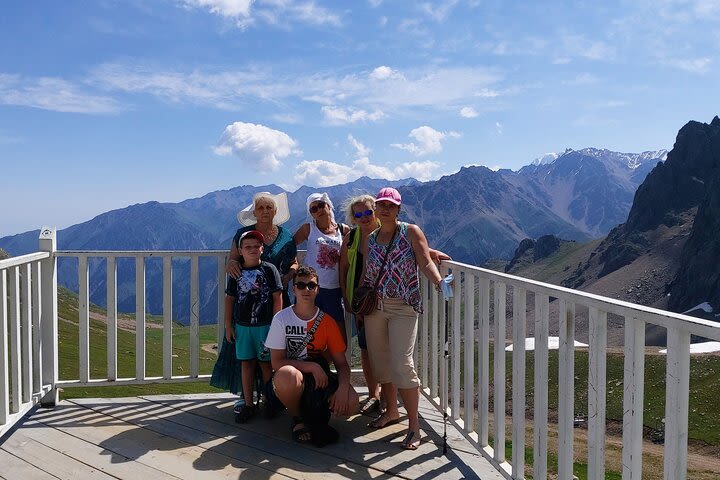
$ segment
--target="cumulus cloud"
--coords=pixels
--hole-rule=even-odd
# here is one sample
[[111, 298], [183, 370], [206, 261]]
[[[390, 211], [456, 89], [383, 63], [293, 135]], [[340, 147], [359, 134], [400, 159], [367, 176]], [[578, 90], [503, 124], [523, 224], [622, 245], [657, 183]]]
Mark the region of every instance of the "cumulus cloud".
[[326, 186], [347, 183], [363, 176], [393, 180], [412, 177], [422, 181], [426, 181], [432, 178], [439, 167], [437, 163], [431, 161], [419, 162], [407, 162], [393, 167], [374, 164], [369, 157], [371, 150], [350, 134], [347, 140], [355, 150], [353, 161], [348, 165], [325, 160], [306, 160], [299, 163], [296, 167], [295, 181], [300, 184], [316, 186]]
[[408, 151], [414, 155], [419, 156], [434, 153], [439, 153], [443, 150], [442, 142], [448, 138], [457, 138], [461, 136], [459, 133], [451, 131], [449, 132], [440, 132], [428, 126], [422, 126], [412, 130], [408, 136], [416, 141], [406, 144], [401, 144], [395, 143], [390, 146]]
[[285, 133], [262, 125], [242, 122], [236, 122], [226, 127], [220, 141], [213, 151], [217, 154], [223, 156], [235, 156], [243, 162], [261, 171], [275, 171], [279, 169], [283, 159], [291, 155], [298, 155], [302, 153], [297, 146], [297, 142]]
[[496, 131], [498, 134], [502, 134], [503, 132], [503, 125], [499, 122], [497, 122], [495, 123]]
[[45, 77], [30, 79], [16, 75], [0, 74], [0, 104], [30, 107], [46, 110], [61, 112], [91, 114], [104, 114], [120, 112], [123, 108], [118, 102], [111, 98], [91, 94], [84, 91], [86, 87], [59, 78]]
[[341, 21], [339, 16], [325, 8], [317, 5], [313, 0], [306, 1], [268, 0], [182, 0], [182, 5], [188, 8], [194, 8], [205, 9], [214, 14], [233, 20], [239, 28], [246, 28], [258, 21], [268, 24], [286, 27], [286, 23], [301, 23], [315, 25], [326, 25], [339, 26]]
[[358, 110], [350, 108], [346, 109], [340, 107], [330, 106], [323, 106], [321, 110], [325, 117], [330, 123], [337, 124], [353, 124], [359, 122], [373, 122], [379, 120], [385, 116], [383, 112], [379, 110], [372, 112], [360, 109]]
[[428, 2], [421, 3], [419, 6], [422, 12], [423, 12], [430, 17], [439, 22], [444, 21], [458, 2], [458, 0], [444, 0], [435, 4]]
[[462, 117], [467, 118], [474, 118], [478, 116], [479, 115], [477, 111], [474, 108], [470, 107], [462, 107], [459, 113]]
[[390, 67], [386, 66], [381, 66], [374, 69], [370, 74], [370, 78], [374, 80], [384, 80], [393, 78], [398, 79], [403, 79], [402, 74], [394, 70]]

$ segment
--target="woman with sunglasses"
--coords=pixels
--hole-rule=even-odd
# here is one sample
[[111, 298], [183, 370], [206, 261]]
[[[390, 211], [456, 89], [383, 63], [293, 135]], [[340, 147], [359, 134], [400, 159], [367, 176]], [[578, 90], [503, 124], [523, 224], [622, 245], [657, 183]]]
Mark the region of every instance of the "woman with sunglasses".
[[418, 314], [422, 312], [422, 300], [419, 288], [418, 270], [438, 289], [442, 278], [431, 257], [426, 237], [419, 226], [398, 221], [401, 203], [401, 195], [395, 188], [387, 187], [380, 190], [375, 199], [376, 214], [382, 226], [369, 236], [364, 252], [364, 270], [361, 285], [371, 287], [377, 283], [378, 309], [364, 318], [370, 360], [375, 378], [383, 387], [387, 409], [375, 422], [377, 428], [399, 421], [399, 413], [394, 389], [384, 387], [394, 383], [401, 397], [408, 416], [408, 432], [401, 444], [403, 449], [416, 450], [421, 440], [418, 414], [420, 382], [413, 361], [417, 332]]
[[336, 223], [333, 209], [333, 205], [326, 192], [310, 194], [306, 202], [309, 221], [298, 228], [293, 237], [297, 246], [307, 241], [307, 252], [303, 263], [313, 268], [317, 273], [320, 285], [319, 292], [315, 300], [316, 305], [334, 319], [338, 324], [343, 336], [343, 340], [347, 343], [345, 324], [344, 309], [342, 303], [342, 293], [340, 288], [338, 267], [343, 235], [350, 228], [345, 225]]
[[[346, 310], [351, 304], [354, 290], [361, 282], [364, 260], [363, 251], [366, 251], [368, 238], [381, 224], [375, 213], [375, 197], [366, 194], [352, 197], [345, 202], [343, 207], [348, 223], [354, 227], [344, 238], [340, 254], [340, 283]], [[381, 386], [375, 379], [370, 361], [365, 333], [364, 318], [360, 315], [353, 315], [355, 319], [358, 341], [361, 352], [361, 364], [369, 395], [360, 408], [360, 413], [367, 414], [375, 412], [382, 414], [381, 398], [387, 398], [386, 394], [381, 395]], [[450, 256], [441, 251], [430, 248], [429, 253], [434, 263], [438, 265], [444, 260], [451, 260]], [[380, 415], [368, 424], [373, 428], [382, 428], [395, 422]], [[392, 398], [396, 397], [394, 385], [390, 384], [382, 387], [382, 389], [393, 388]]]

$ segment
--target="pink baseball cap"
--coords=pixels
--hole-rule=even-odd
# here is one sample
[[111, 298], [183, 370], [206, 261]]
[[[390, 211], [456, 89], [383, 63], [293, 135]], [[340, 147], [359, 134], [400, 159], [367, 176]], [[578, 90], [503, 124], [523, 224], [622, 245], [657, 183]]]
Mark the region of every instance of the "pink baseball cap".
[[387, 201], [392, 203], [396, 205], [400, 205], [402, 200], [401, 195], [397, 190], [391, 187], [385, 187], [378, 192], [376, 196], [376, 201]]

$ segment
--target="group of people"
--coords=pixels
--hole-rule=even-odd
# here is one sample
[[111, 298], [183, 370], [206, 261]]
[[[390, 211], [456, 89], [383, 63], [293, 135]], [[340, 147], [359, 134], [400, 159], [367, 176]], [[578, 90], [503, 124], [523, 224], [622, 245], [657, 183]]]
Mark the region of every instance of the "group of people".
[[[306, 203], [308, 220], [292, 234], [281, 225], [290, 217], [286, 194], [257, 193], [251, 204], [238, 214], [238, 219], [244, 226], [238, 230], [233, 240], [226, 269], [229, 276], [225, 304], [225, 338], [234, 344], [236, 357], [241, 363], [243, 397], [235, 405], [236, 420], [244, 423], [259, 412], [252, 399], [255, 372], [259, 365], [265, 385], [262, 406], [268, 418], [281, 409], [287, 409], [292, 419], [291, 434], [295, 441], [322, 446], [337, 440], [339, 433], [329, 425], [330, 415], [347, 416], [358, 412], [378, 415], [367, 425], [372, 428], [382, 428], [399, 422], [397, 394], [401, 396], [408, 418], [408, 430], [401, 445], [405, 449], [416, 450], [421, 440], [418, 413], [420, 384], [413, 361], [417, 330], [418, 314], [423, 310], [419, 287], [419, 271], [438, 289], [442, 279], [436, 265], [448, 255], [429, 249], [425, 235], [419, 227], [398, 220], [402, 202], [400, 192], [387, 186], [375, 195], [361, 195], [346, 200], [344, 209], [349, 226], [335, 220], [333, 203], [325, 192], [309, 195]], [[350, 369], [345, 354], [348, 342], [345, 320], [358, 287], [375, 287], [377, 306], [370, 314], [354, 316], [363, 370], [369, 393], [362, 406], [350, 380]], [[301, 266], [297, 259], [297, 247], [307, 241], [307, 253]], [[295, 301], [292, 305], [287, 290], [291, 280]], [[329, 362], [334, 364], [336, 373], [330, 370]]]

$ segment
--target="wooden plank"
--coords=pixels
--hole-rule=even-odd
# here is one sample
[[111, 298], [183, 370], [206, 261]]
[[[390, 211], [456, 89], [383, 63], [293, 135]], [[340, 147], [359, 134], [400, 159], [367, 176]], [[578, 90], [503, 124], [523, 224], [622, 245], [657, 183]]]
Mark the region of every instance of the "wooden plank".
[[479, 281], [479, 294], [480, 320], [479, 331], [478, 364], [479, 371], [478, 378], [478, 390], [479, 394], [478, 403], [478, 415], [479, 419], [478, 434], [478, 440], [481, 448], [488, 446], [489, 434], [489, 332], [490, 328], [489, 323], [489, 303], [490, 283], [488, 277], [481, 277]]
[[107, 321], [107, 380], [114, 381], [118, 379], [117, 371], [117, 328], [118, 324], [117, 305], [117, 265], [115, 256], [108, 256], [106, 262], [106, 291], [107, 311], [106, 309]]
[[452, 379], [451, 377], [452, 392], [451, 396], [452, 400], [452, 417], [455, 421], [460, 418], [461, 410], [460, 412], [461, 360], [461, 346], [462, 342], [461, 331], [462, 322], [461, 313], [461, 303], [462, 299], [460, 293], [461, 275], [460, 271], [456, 271], [454, 286], [455, 291], [452, 301], [452, 336], [451, 340], [452, 352]]
[[558, 414], [558, 478], [572, 478], [574, 455], [573, 448], [574, 438], [574, 346], [575, 324], [575, 306], [561, 298], [558, 305], [559, 323], [559, 371]]
[[441, 310], [439, 321], [439, 333], [440, 353], [442, 357], [440, 360], [440, 376], [438, 388], [439, 405], [441, 412], [447, 412], [448, 406], [448, 380], [449, 346], [447, 342], [446, 329], [450, 326], [446, 323], [449, 321], [445, 307], [445, 303], [441, 299], [437, 292], [434, 292], [434, 298], [440, 305]]
[[89, 479], [112, 479], [113, 477], [63, 454], [55, 449], [42, 444], [25, 435], [23, 431], [17, 430], [3, 444], [3, 450], [54, 475], [59, 478], [71, 480], [76, 478]]
[[225, 303], [224, 299], [225, 297], [226, 275], [225, 271], [226, 257], [220, 255], [217, 259], [217, 273], [218, 271], [217, 280], [218, 284], [217, 295], [217, 330], [218, 354], [225, 334], [224, 321]]
[[39, 261], [33, 264], [32, 300], [33, 304], [32, 315], [32, 331], [33, 373], [33, 392], [39, 392], [42, 388], [42, 364], [41, 347], [42, 349], [40, 324], [42, 315], [42, 308], [41, 265]]
[[[1, 340], [0, 345], [0, 426], [7, 425], [10, 412], [10, 407], [9, 400], [10, 396], [9, 371], [9, 355], [7, 343]], [[8, 289], [7, 286], [7, 271], [1, 268], [0, 273], [0, 338], [4, 339], [8, 338], [8, 321], [7, 298]]]
[[0, 470], [0, 478], [9, 480], [13, 479], [34, 480], [43, 480], [56, 479], [58, 478], [4, 450], [0, 446], [0, 464], [2, 467]]
[[423, 276], [421, 279], [421, 293], [423, 301], [423, 312], [421, 316], [420, 335], [420, 380], [422, 385], [427, 387], [429, 384], [429, 332], [428, 295], [428, 282]]
[[520, 287], [513, 287], [513, 352], [512, 356], [513, 374], [513, 390], [512, 437], [512, 479], [524, 479], [525, 457], [525, 432], [526, 384], [526, 358], [525, 347], [526, 325], [526, 290]]
[[547, 478], [548, 430], [548, 362], [549, 310], [549, 296], [535, 292], [535, 342], [534, 383], [534, 432], [533, 455], [534, 459], [533, 470], [533, 478]]
[[690, 344], [691, 337], [689, 332], [680, 328], [670, 328], [667, 332], [667, 346], [666, 389], [664, 466], [664, 479], [683, 480], [687, 478], [687, 453], [688, 431]]
[[[156, 422], [149, 422], [145, 425], [139, 425], [140, 419], [148, 420], [148, 416], [144, 414], [139, 404], [130, 402], [125, 398], [125, 402], [114, 406], [111, 402], [105, 404], [112, 416], [84, 406], [71, 405], [62, 409], [63, 415], [59, 415], [55, 412], [39, 412], [37, 421], [63, 432], [94, 444], [110, 452], [111, 460], [118, 461], [127, 458], [179, 478], [206, 479], [243, 477], [251, 479], [288, 478], [264, 469], [261, 461], [254, 465], [240, 459], [234, 459], [215, 451], [210, 444], [205, 448], [153, 430], [156, 426]], [[135, 419], [135, 424], [123, 418]], [[239, 454], [245, 456], [246, 451], [240, 450]]]
[[199, 258], [194, 255], [191, 259], [190, 292], [190, 374], [193, 378], [199, 374], [199, 309], [200, 305], [199, 298]]
[[[464, 301], [465, 313], [463, 333], [464, 363], [464, 379], [463, 383], [464, 391], [464, 412], [463, 416], [465, 432], [469, 433], [474, 431], [475, 427], [474, 413], [475, 395], [474, 375], [475, 371], [474, 365], [476, 340], [474, 320], [475, 312], [475, 276], [469, 272], [465, 270], [464, 281]], [[461, 289], [458, 284], [456, 294]]]
[[42, 261], [41, 271], [42, 293], [41, 339], [42, 353], [42, 379], [43, 385], [50, 385], [50, 390], [41, 401], [42, 405], [47, 407], [54, 406], [58, 401], [58, 390], [54, 387], [58, 377], [58, 341], [57, 288], [57, 260], [55, 256], [56, 248], [56, 233], [54, 229], [43, 227], [40, 232], [39, 243], [40, 250], [50, 254], [48, 258]]
[[588, 480], [600, 480], [605, 478], [605, 460], [606, 374], [607, 330], [607, 313], [600, 311], [594, 307], [589, 308], [589, 370], [588, 393]]
[[[268, 421], [254, 421], [248, 424], [238, 426], [231, 423], [232, 400], [219, 403], [191, 400], [183, 401], [171, 396], [153, 397], [145, 400], [133, 399], [133, 408], [123, 408], [123, 400], [81, 401], [97, 412], [106, 413], [114, 418], [143, 426], [167, 437], [239, 459], [252, 465], [262, 465], [264, 469], [298, 478], [343, 478], [349, 476], [359, 478], [376, 477], [386, 470], [402, 476], [417, 477], [429, 471], [448, 471], [450, 478], [461, 478], [458, 474], [451, 474], [448, 460], [436, 456], [437, 447], [425, 441], [416, 452], [405, 452], [394, 445], [390, 447], [395, 455], [378, 455], [377, 447], [390, 434], [395, 438], [392, 442], [398, 442], [403, 438], [404, 427], [397, 425], [388, 429], [368, 431], [363, 417], [355, 417], [361, 421], [354, 425], [369, 433], [364, 442], [354, 442], [347, 429], [354, 427], [351, 423], [338, 420], [332, 422], [341, 434], [341, 442], [318, 450], [300, 446], [290, 439], [286, 416]], [[413, 462], [412, 458], [423, 458], [428, 457], [428, 462]], [[365, 459], [373, 457], [373, 466]], [[389, 447], [381, 447], [384, 452]]]
[[81, 383], [87, 383], [90, 377], [89, 373], [90, 369], [89, 362], [90, 357], [89, 352], [89, 281], [88, 260], [88, 256], [81, 256], [78, 260], [78, 283], [79, 287], [78, 304], [78, 315], [79, 341], [78, 346], [79, 368], [79, 379]]
[[[164, 378], [168, 379], [172, 377], [173, 368], [172, 345], [172, 332], [173, 328], [172, 321], [172, 257], [166, 256], [163, 259], [163, 374]], [[218, 353], [220, 349], [218, 343]]]
[[23, 268], [21, 296], [21, 354], [22, 376], [22, 403], [28, 403], [32, 400], [33, 386], [32, 382], [33, 376], [32, 336], [31, 321], [33, 304], [31, 294], [32, 272], [32, 266], [29, 262]]
[[493, 383], [494, 399], [494, 458], [496, 462], [501, 463], [505, 461], [505, 378], [506, 373], [505, 362], [505, 341], [506, 319], [506, 287], [504, 283], [498, 282], [494, 282], [494, 312], [495, 316], [494, 325], [494, 379]]
[[136, 306], [135, 310], [136, 316], [136, 378], [140, 380], [144, 379], [146, 374], [145, 347], [146, 349], [146, 320], [145, 283], [145, 268], [144, 257], [140, 255], [135, 256], [136, 280]]
[[49, 427], [39, 422], [31, 420], [25, 423], [21, 433], [27, 437], [41, 444], [57, 450], [68, 457], [117, 478], [141, 478], [170, 480], [179, 478], [146, 464], [107, 449], [94, 443], [61, 430]]
[[21, 408], [22, 387], [21, 382], [21, 352], [20, 329], [20, 287], [19, 266], [15, 266], [10, 269], [9, 281], [9, 330], [10, 334], [9, 341], [10, 365], [10, 380], [11, 384], [10, 393], [10, 412], [13, 413], [19, 412]]
[[438, 381], [439, 367], [439, 340], [440, 336], [439, 329], [439, 321], [440, 311], [437, 293], [428, 286], [429, 293], [432, 303], [432, 311], [430, 329], [430, 337], [429, 341], [431, 370], [430, 371], [430, 394], [433, 398], [438, 397], [439, 387]]
[[624, 356], [623, 428], [622, 471], [623, 480], [640, 480], [642, 471], [643, 427], [644, 374], [645, 344], [645, 323], [641, 320], [625, 317], [625, 333]]
[[[340, 442], [319, 450], [302, 447], [290, 440], [286, 425], [287, 418], [282, 416], [271, 421], [260, 421], [234, 427], [221, 420], [228, 417], [234, 397], [225, 395], [225, 402], [202, 400], [208, 396], [196, 395], [187, 395], [180, 401], [177, 396], [153, 396], [146, 399], [190, 412], [206, 420], [193, 420], [193, 426], [203, 429], [212, 428], [213, 433], [221, 437], [228, 428], [234, 432], [232, 440], [258, 448], [267, 448], [275, 454], [307, 464], [309, 473], [323, 468], [357, 478], [374, 477], [379, 470], [388, 475], [409, 478], [478, 478], [477, 474], [481, 472], [483, 479], [498, 479], [502, 478], [466, 439], [462, 433], [448, 425], [448, 443], [451, 453], [447, 456], [440, 455], [442, 446], [443, 416], [426, 395], [420, 395], [421, 426], [424, 439], [419, 449], [413, 452], [400, 449], [399, 445], [407, 429], [402, 425], [391, 426], [381, 430], [373, 430], [366, 427], [366, 418], [358, 415], [347, 420], [334, 419], [330, 422], [340, 433]], [[405, 413], [401, 407], [401, 416]]]

